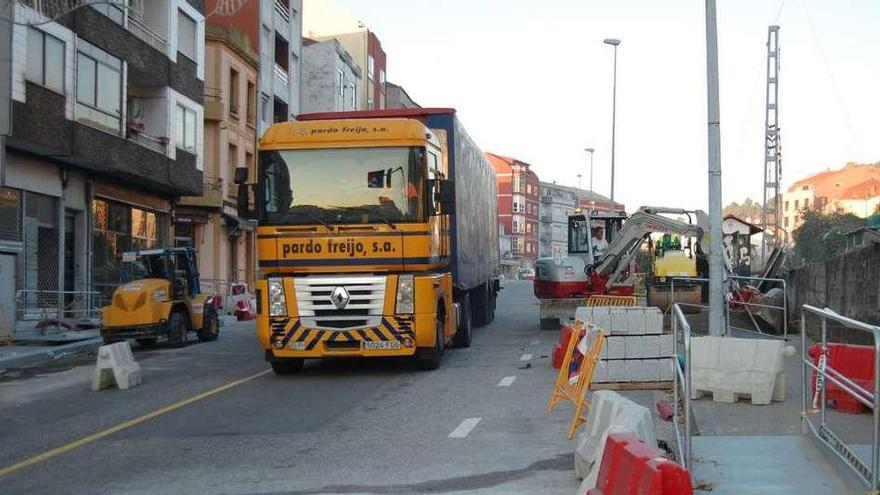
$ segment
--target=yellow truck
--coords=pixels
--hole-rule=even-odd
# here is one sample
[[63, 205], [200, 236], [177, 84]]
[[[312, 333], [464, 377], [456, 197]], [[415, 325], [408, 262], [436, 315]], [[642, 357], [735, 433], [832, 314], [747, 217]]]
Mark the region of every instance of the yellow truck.
[[299, 121], [274, 124], [259, 142], [259, 164], [254, 184], [248, 184], [247, 169], [237, 169], [239, 215], [257, 220], [257, 251], [260, 279], [257, 283], [257, 336], [274, 371], [279, 374], [299, 372], [305, 359], [341, 357], [412, 356], [423, 369], [437, 369], [446, 346], [469, 347], [473, 328], [493, 321], [498, 289], [499, 247], [497, 237], [497, 205], [494, 170], [460, 124], [453, 109], [409, 109], [300, 115]]

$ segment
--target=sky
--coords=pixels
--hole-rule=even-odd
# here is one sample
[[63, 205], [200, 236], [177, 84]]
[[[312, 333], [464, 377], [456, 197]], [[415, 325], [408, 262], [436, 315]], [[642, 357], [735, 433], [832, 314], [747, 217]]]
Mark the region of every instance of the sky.
[[[629, 211], [643, 205], [706, 209], [708, 201], [705, 3], [698, 0], [546, 0], [539, 2], [516, 0], [336, 0], [378, 35], [387, 54], [387, 79], [402, 86], [421, 106], [454, 107], [473, 140], [483, 149], [529, 162], [541, 180], [576, 186], [582, 173], [581, 186], [589, 188], [589, 160], [584, 148], [595, 147], [593, 184], [596, 192], [608, 195], [610, 188], [613, 51], [602, 39], [619, 38], [618, 62], [615, 200], [625, 203]], [[723, 203], [762, 198], [767, 27], [780, 24], [780, 80], [779, 117], [782, 144], [783, 188], [806, 175], [851, 162], [880, 162], [880, 40], [880, 4], [874, 0], [718, 0], [718, 17]]]

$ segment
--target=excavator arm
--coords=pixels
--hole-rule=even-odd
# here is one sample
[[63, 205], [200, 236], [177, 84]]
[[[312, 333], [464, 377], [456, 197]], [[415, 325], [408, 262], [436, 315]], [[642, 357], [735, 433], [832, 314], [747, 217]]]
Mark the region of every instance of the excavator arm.
[[[688, 210], [659, 207], [642, 207], [626, 220], [622, 229], [608, 247], [603, 255], [592, 265], [587, 267], [587, 274], [592, 271], [603, 277], [607, 277], [606, 287], [610, 287], [620, 282], [619, 278], [630, 264], [639, 248], [648, 236], [653, 233], [666, 233], [679, 235], [683, 237], [696, 237], [698, 249], [701, 248], [701, 242], [708, 219], [705, 213], [699, 210]], [[696, 217], [696, 223], [687, 223], [662, 216], [661, 214], [673, 214], [686, 215], [693, 221], [692, 215]]]

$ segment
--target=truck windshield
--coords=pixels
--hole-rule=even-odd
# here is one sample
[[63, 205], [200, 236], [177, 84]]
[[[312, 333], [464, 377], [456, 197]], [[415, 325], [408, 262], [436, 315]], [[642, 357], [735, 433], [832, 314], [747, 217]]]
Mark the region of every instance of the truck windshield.
[[260, 152], [259, 186], [262, 194], [261, 221], [266, 224], [356, 224], [420, 221], [422, 217], [424, 177], [424, 148], [412, 147], [374, 147], [268, 151]]

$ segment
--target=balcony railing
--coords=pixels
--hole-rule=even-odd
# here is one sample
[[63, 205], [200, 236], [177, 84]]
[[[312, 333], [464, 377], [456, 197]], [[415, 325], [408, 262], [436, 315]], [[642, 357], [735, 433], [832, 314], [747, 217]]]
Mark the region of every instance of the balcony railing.
[[128, 29], [148, 44], [162, 53], [166, 53], [167, 40], [151, 28], [136, 14], [132, 12], [128, 20]]
[[131, 141], [144, 147], [163, 155], [167, 153], [167, 147], [170, 139], [166, 137], [155, 137], [144, 133], [137, 125], [128, 122], [127, 127], [127, 138]]
[[284, 21], [290, 23], [290, 9], [289, 4], [280, 0], [276, 0], [274, 6], [275, 4], [275, 10]]
[[286, 69], [285, 69], [276, 63], [274, 66], [274, 74], [276, 78], [278, 78], [283, 85], [289, 85], [289, 75]]

